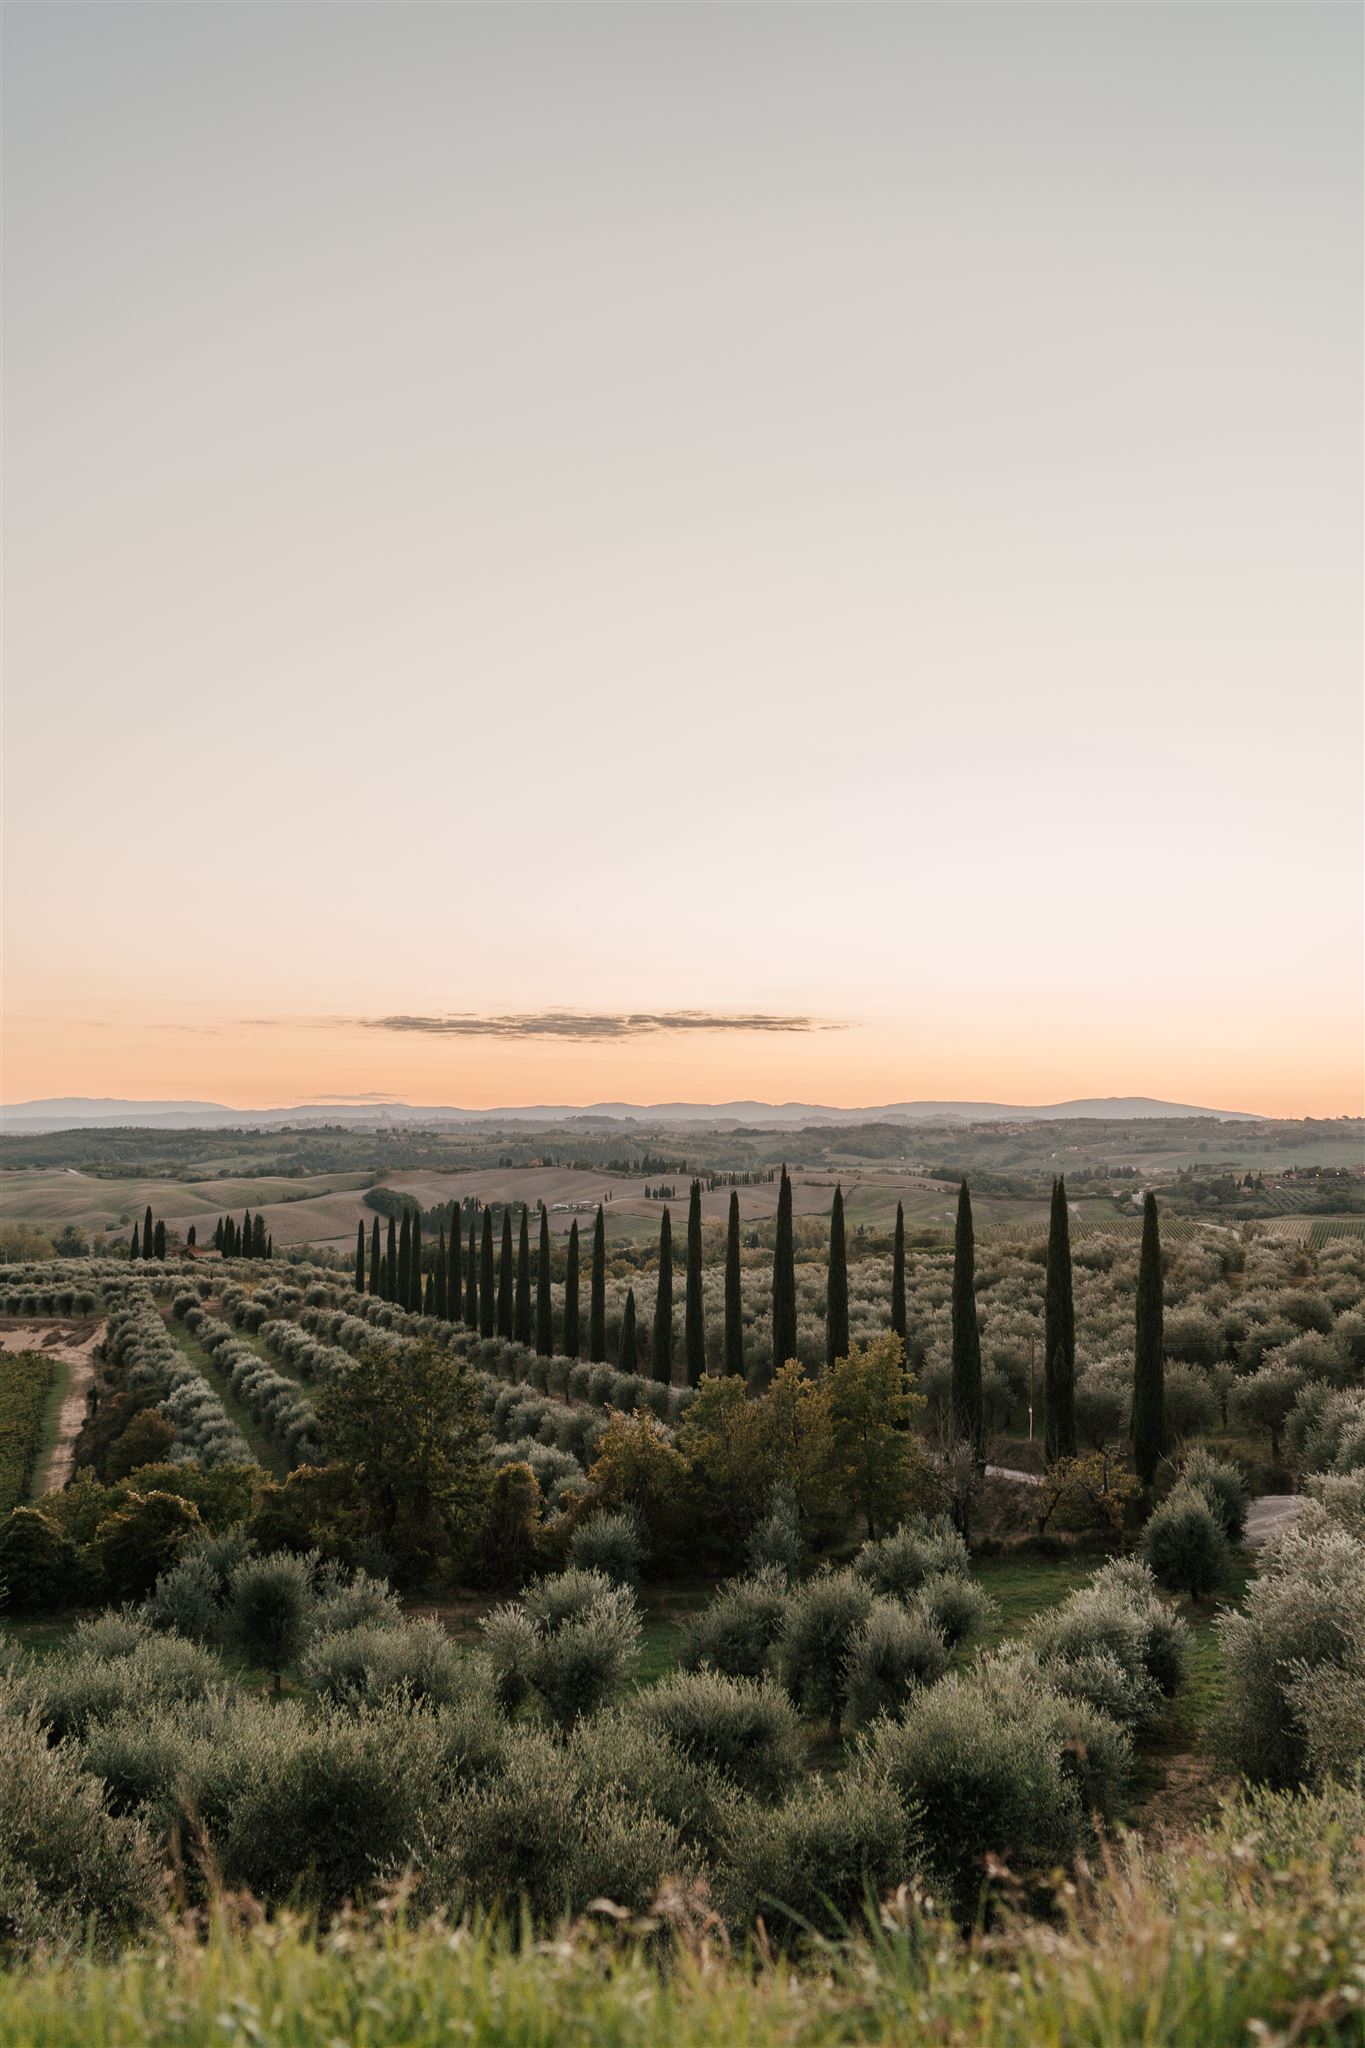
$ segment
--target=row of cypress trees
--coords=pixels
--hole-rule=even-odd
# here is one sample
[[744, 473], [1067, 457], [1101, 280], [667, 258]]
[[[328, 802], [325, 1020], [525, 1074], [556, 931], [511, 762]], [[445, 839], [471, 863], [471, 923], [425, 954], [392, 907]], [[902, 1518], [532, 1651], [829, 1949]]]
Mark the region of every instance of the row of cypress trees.
[[148, 1203], [140, 1232], [136, 1220], [132, 1231], [129, 1255], [131, 1260], [150, 1259], [165, 1260], [167, 1247], [166, 1226], [163, 1220], [153, 1218], [152, 1206]]
[[[523, 1207], [515, 1250], [510, 1208], [503, 1210], [500, 1253], [495, 1257], [492, 1210], [470, 1223], [467, 1252], [455, 1227], [448, 1242], [442, 1223], [437, 1257], [423, 1282], [420, 1213], [404, 1212], [400, 1228], [389, 1218], [386, 1249], [381, 1250], [379, 1218], [374, 1218], [367, 1256], [364, 1224], [357, 1224], [354, 1289], [529, 1346], [545, 1357], [554, 1350], [548, 1212], [542, 1204], [533, 1290], [528, 1211]], [[1045, 1274], [1043, 1428], [1047, 1462], [1076, 1456], [1075, 1388], [1076, 1342], [1069, 1213], [1063, 1177], [1053, 1182]], [[1136, 1470], [1148, 1486], [1165, 1451], [1162, 1267], [1157, 1207], [1150, 1191], [1145, 1200], [1137, 1305], [1132, 1435]], [[985, 1442], [980, 1333], [976, 1302], [974, 1225], [969, 1187], [962, 1181], [955, 1227], [951, 1320], [951, 1400], [953, 1433], [984, 1460]], [[797, 1323], [792, 1183], [783, 1165], [778, 1196], [772, 1286], [773, 1364], [797, 1355]], [[704, 1326], [701, 1181], [690, 1188], [685, 1251], [683, 1355], [686, 1384], [696, 1387], [708, 1366]], [[836, 1186], [831, 1212], [826, 1301], [826, 1362], [831, 1365], [850, 1351], [847, 1245], [842, 1189]], [[671, 1384], [676, 1369], [672, 1216], [666, 1205], [661, 1220], [650, 1360], [653, 1378]], [[738, 1193], [731, 1190], [725, 1246], [722, 1371], [745, 1376]], [[593, 1227], [588, 1312], [588, 1358], [602, 1363], [606, 1356], [604, 1211], [599, 1203]], [[580, 1353], [579, 1234], [576, 1219], [569, 1235], [561, 1351], [572, 1358]], [[893, 1243], [890, 1325], [903, 1342], [906, 1337], [904, 1206], [898, 1202]], [[617, 1361], [622, 1371], [639, 1371], [638, 1317], [633, 1287], [625, 1302]], [[770, 1379], [770, 1367], [752, 1375], [761, 1387]]]
[[263, 1215], [258, 1213], [254, 1220], [248, 1208], [240, 1225], [229, 1215], [217, 1219], [213, 1240], [214, 1247], [226, 1257], [265, 1259], [273, 1258], [273, 1237], [267, 1232]]
[[[1076, 1342], [1069, 1213], [1063, 1176], [1053, 1181], [1045, 1271], [1043, 1423], [1044, 1451], [1048, 1464], [1077, 1456], [1075, 1411]], [[1150, 1487], [1167, 1444], [1164, 1408], [1164, 1291], [1158, 1213], [1154, 1194], [1145, 1194], [1137, 1297], [1131, 1434], [1135, 1468], [1144, 1486]], [[952, 1339], [951, 1403], [954, 1436], [970, 1445], [980, 1461], [985, 1453], [980, 1341], [975, 1292], [974, 1230], [969, 1189], [964, 1179], [960, 1189], [955, 1232], [951, 1322]]]

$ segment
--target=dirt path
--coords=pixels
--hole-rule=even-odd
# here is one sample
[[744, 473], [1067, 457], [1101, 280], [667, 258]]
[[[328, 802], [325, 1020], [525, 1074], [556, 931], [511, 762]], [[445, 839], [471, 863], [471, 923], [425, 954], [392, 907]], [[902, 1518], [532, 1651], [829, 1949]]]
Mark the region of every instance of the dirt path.
[[0, 1350], [37, 1352], [58, 1358], [68, 1366], [68, 1382], [59, 1413], [57, 1438], [33, 1489], [38, 1495], [60, 1491], [70, 1477], [74, 1460], [74, 1444], [85, 1418], [88, 1392], [95, 1373], [94, 1352], [105, 1331], [105, 1321], [100, 1321], [83, 1338], [72, 1331], [70, 1325], [18, 1324], [0, 1328]]

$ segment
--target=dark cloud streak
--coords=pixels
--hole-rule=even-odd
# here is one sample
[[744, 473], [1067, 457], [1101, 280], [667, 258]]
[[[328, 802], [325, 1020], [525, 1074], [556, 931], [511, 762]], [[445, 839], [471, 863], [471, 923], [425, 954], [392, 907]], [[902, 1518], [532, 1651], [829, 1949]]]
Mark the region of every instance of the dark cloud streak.
[[459, 1037], [550, 1038], [597, 1041], [670, 1033], [707, 1032], [750, 1033], [810, 1033], [846, 1029], [843, 1023], [801, 1015], [691, 1011], [586, 1014], [554, 1011], [492, 1015], [456, 1014], [442, 1015], [399, 1015], [351, 1020], [366, 1030]]

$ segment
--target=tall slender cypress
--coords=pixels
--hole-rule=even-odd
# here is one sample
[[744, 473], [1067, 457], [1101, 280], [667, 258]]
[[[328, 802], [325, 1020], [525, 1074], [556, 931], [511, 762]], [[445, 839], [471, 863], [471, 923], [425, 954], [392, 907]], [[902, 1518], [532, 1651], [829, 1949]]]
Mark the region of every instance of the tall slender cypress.
[[826, 1364], [830, 1366], [849, 1355], [848, 1283], [844, 1207], [841, 1186], [836, 1185], [831, 1213], [827, 1283], [826, 1327]]
[[537, 1271], [535, 1337], [535, 1348], [538, 1356], [547, 1357], [553, 1353], [553, 1317], [551, 1283], [551, 1250], [547, 1207], [542, 1203], [541, 1207]]
[[515, 1287], [515, 1250], [510, 1206], [505, 1206], [503, 1212], [498, 1271], [496, 1323], [498, 1335], [509, 1339], [513, 1336]]
[[464, 1304], [465, 1326], [471, 1330], [480, 1329], [480, 1279], [477, 1208], [470, 1221]]
[[142, 1235], [143, 1257], [150, 1260], [153, 1256], [154, 1224], [152, 1206], [148, 1204], [145, 1210]]
[[411, 1273], [411, 1218], [406, 1206], [402, 1213], [400, 1224], [395, 1298], [398, 1306], [405, 1311], [409, 1308], [412, 1282]]
[[696, 1387], [706, 1370], [706, 1353], [704, 1317], [701, 1182], [694, 1178], [690, 1190], [687, 1232], [687, 1256], [684, 1335], [687, 1384]]
[[777, 1209], [773, 1277], [772, 1334], [772, 1366], [776, 1368], [796, 1356], [797, 1334], [794, 1253], [793, 1203], [791, 1182], [784, 1163], [781, 1172]]
[[903, 1202], [898, 1201], [894, 1234], [891, 1297], [891, 1326], [894, 1333], [904, 1342], [907, 1335], [905, 1268], [905, 1232]]
[[138, 1222], [134, 1222], [130, 1246], [130, 1260], [137, 1260], [141, 1258], [141, 1248]]
[[381, 1290], [381, 1252], [379, 1219], [377, 1215], [373, 1219], [370, 1246], [370, 1255], [368, 1279], [368, 1293], [372, 1296], [377, 1296]]
[[486, 1206], [483, 1211], [480, 1251], [479, 1280], [479, 1330], [483, 1337], [493, 1336], [495, 1329], [496, 1305], [493, 1230], [491, 1208]]
[[1053, 1185], [1045, 1283], [1044, 1400], [1045, 1454], [1048, 1462], [1076, 1456], [1077, 1440], [1074, 1407], [1075, 1356], [1075, 1331], [1068, 1212], [1064, 1178], [1058, 1175]]
[[634, 1290], [628, 1289], [621, 1329], [618, 1356], [618, 1369], [623, 1373], [638, 1373], [638, 1346]]
[[1132, 1424], [1134, 1466], [1143, 1485], [1150, 1488], [1166, 1446], [1164, 1394], [1164, 1283], [1156, 1196], [1149, 1190], [1145, 1195], [1139, 1272], [1137, 1284], [1135, 1366]]
[[434, 1311], [439, 1320], [447, 1319], [447, 1287], [448, 1255], [443, 1218], [438, 1220], [438, 1249], [432, 1277], [434, 1282]]
[[579, 1319], [579, 1272], [580, 1258], [578, 1224], [575, 1218], [571, 1224], [567, 1253], [562, 1348], [563, 1354], [570, 1359], [578, 1359], [580, 1344]]
[[524, 1203], [521, 1211], [516, 1262], [513, 1325], [513, 1334], [516, 1342], [529, 1347], [532, 1337], [528, 1210]]
[[453, 1207], [448, 1248], [446, 1294], [446, 1318], [452, 1323], [459, 1322], [462, 1314], [462, 1240], [459, 1205]]
[[738, 1192], [731, 1189], [727, 1228], [724, 1275], [724, 1371], [727, 1376], [744, 1376], [744, 1360], [741, 1278], [740, 1214]]
[[654, 1380], [671, 1385], [674, 1362], [673, 1301], [673, 1275], [671, 1214], [666, 1204], [661, 1215], [656, 1295], [651, 1350], [651, 1370]]
[[391, 1302], [397, 1301], [397, 1288], [398, 1272], [396, 1223], [394, 1218], [390, 1215], [387, 1225], [384, 1298]]
[[420, 1211], [414, 1211], [412, 1216], [410, 1246], [409, 1308], [412, 1313], [420, 1313], [424, 1307], [422, 1260], [422, 1240]]
[[603, 1208], [599, 1202], [595, 1218], [591, 1260], [589, 1318], [589, 1361], [594, 1362], [605, 1362], [606, 1348], [605, 1315], [605, 1232]]
[[365, 1237], [363, 1220], [359, 1220], [357, 1224], [354, 1276], [354, 1291], [358, 1294], [365, 1292]]
[[421, 1313], [427, 1316], [434, 1316], [436, 1312], [435, 1285], [435, 1277], [433, 1273], [429, 1272], [426, 1277], [425, 1286], [422, 1290]]
[[973, 1214], [968, 1186], [964, 1178], [960, 1186], [955, 1232], [951, 1318], [952, 1367], [951, 1398], [954, 1437], [968, 1444], [979, 1462], [984, 1458], [984, 1437], [980, 1338], [975, 1289]]

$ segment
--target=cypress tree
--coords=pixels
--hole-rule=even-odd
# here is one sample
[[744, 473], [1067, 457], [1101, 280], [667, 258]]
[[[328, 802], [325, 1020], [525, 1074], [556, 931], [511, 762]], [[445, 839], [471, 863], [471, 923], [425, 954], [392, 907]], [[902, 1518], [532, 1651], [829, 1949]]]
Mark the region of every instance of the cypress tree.
[[606, 1351], [605, 1316], [605, 1243], [603, 1207], [599, 1202], [595, 1220], [591, 1259], [589, 1321], [589, 1358], [591, 1362], [604, 1362]]
[[580, 1347], [579, 1318], [579, 1268], [580, 1258], [578, 1224], [575, 1218], [571, 1224], [567, 1254], [562, 1349], [565, 1356], [571, 1359], [578, 1359]]
[[154, 1222], [152, 1208], [149, 1203], [145, 1210], [142, 1235], [143, 1255], [144, 1259], [151, 1259], [154, 1255], [153, 1247], [154, 1241]]
[[524, 1203], [521, 1212], [518, 1240], [514, 1306], [514, 1339], [520, 1344], [529, 1346], [532, 1339], [529, 1242], [528, 1209]]
[[1058, 1176], [1053, 1185], [1045, 1286], [1045, 1373], [1044, 1396], [1045, 1453], [1048, 1462], [1076, 1456], [1077, 1442], [1074, 1410], [1075, 1334], [1068, 1210], [1063, 1176]]
[[702, 1258], [701, 1182], [694, 1178], [690, 1191], [687, 1233], [687, 1258], [684, 1337], [687, 1384], [696, 1387], [706, 1369]]
[[551, 1283], [551, 1250], [547, 1208], [542, 1202], [541, 1209], [537, 1269], [535, 1347], [537, 1355], [548, 1358], [553, 1352], [553, 1317]]
[[744, 1372], [741, 1273], [740, 1216], [738, 1192], [732, 1189], [730, 1196], [727, 1230], [724, 1275], [724, 1369], [725, 1375], [742, 1377]]
[[447, 1320], [447, 1283], [448, 1255], [443, 1218], [438, 1220], [438, 1252], [432, 1275], [434, 1282], [434, 1312], [440, 1320]]
[[252, 1257], [264, 1259], [270, 1255], [270, 1247], [262, 1213], [258, 1212], [253, 1222]]
[[141, 1256], [139, 1226], [136, 1221], [133, 1226], [130, 1247], [130, 1260], [138, 1260]]
[[774, 1369], [796, 1355], [797, 1340], [793, 1210], [791, 1183], [784, 1163], [781, 1172], [777, 1210], [773, 1277], [772, 1362]]
[[192, 1224], [188, 1227], [186, 1244], [192, 1247], [196, 1245], [197, 1241], [197, 1226]]
[[476, 1211], [470, 1222], [464, 1303], [465, 1326], [471, 1330], [480, 1329], [479, 1287], [480, 1283]]
[[673, 1320], [673, 1271], [670, 1210], [666, 1205], [661, 1215], [656, 1295], [651, 1348], [651, 1370], [654, 1380], [671, 1385], [674, 1363]]
[[483, 1214], [480, 1253], [478, 1298], [480, 1334], [488, 1338], [494, 1334], [496, 1309], [493, 1230], [491, 1207], [484, 1207]]
[[891, 1306], [891, 1326], [894, 1333], [901, 1338], [903, 1345], [907, 1335], [905, 1274], [905, 1236], [903, 1203], [898, 1200], [893, 1247]]
[[984, 1455], [981, 1355], [974, 1272], [974, 1225], [969, 1191], [965, 1178], [960, 1187], [955, 1231], [951, 1319], [952, 1365], [951, 1389], [954, 1436], [970, 1446], [978, 1462]]
[[365, 1292], [365, 1237], [363, 1219], [357, 1223], [357, 1233], [354, 1272], [354, 1291], [358, 1294]]
[[[253, 1251], [253, 1221], [249, 1209], [246, 1209], [237, 1244], [238, 1256], [250, 1259]], [[148, 1241], [144, 1234], [144, 1243]]]
[[618, 1358], [618, 1369], [623, 1373], [638, 1373], [638, 1346], [636, 1324], [636, 1310], [633, 1288], [628, 1291], [621, 1328]]
[[397, 1305], [405, 1311], [410, 1307], [412, 1280], [411, 1259], [411, 1221], [409, 1212], [405, 1206], [401, 1217], [398, 1252], [396, 1298]]
[[1144, 1486], [1150, 1489], [1166, 1447], [1164, 1396], [1164, 1286], [1156, 1195], [1149, 1191], [1145, 1194], [1139, 1275], [1137, 1285], [1135, 1367], [1132, 1424], [1134, 1466]]
[[430, 1271], [427, 1275], [422, 1296], [421, 1311], [425, 1316], [434, 1316], [436, 1311], [435, 1292], [435, 1276]]
[[831, 1214], [827, 1286], [826, 1333], [826, 1361], [829, 1366], [849, 1355], [848, 1283], [844, 1209], [841, 1186], [836, 1185]]
[[409, 1306], [411, 1312], [420, 1313], [424, 1307], [422, 1264], [421, 1220], [420, 1211], [414, 1211], [412, 1218], [410, 1251]]
[[382, 1280], [380, 1230], [379, 1218], [376, 1214], [373, 1220], [370, 1244], [370, 1252], [367, 1290], [370, 1296], [379, 1296], [382, 1292]]
[[396, 1301], [398, 1273], [396, 1224], [394, 1217], [390, 1216], [387, 1225], [386, 1258], [385, 1262], [383, 1295], [386, 1300], [392, 1302]]
[[223, 1219], [220, 1215], [216, 1222], [213, 1240], [213, 1247], [221, 1253], [223, 1249]]
[[268, 1260], [273, 1260], [273, 1234], [268, 1233], [266, 1238], [265, 1257]]
[[462, 1314], [462, 1239], [458, 1204], [453, 1207], [448, 1251], [446, 1293], [446, 1318], [453, 1323], [460, 1321]]
[[497, 1332], [499, 1336], [509, 1339], [513, 1336], [515, 1279], [514, 1270], [515, 1255], [510, 1206], [504, 1206], [497, 1288]]
[[158, 1219], [154, 1226], [153, 1249], [155, 1258], [164, 1262], [166, 1257], [166, 1226], [163, 1219]]

